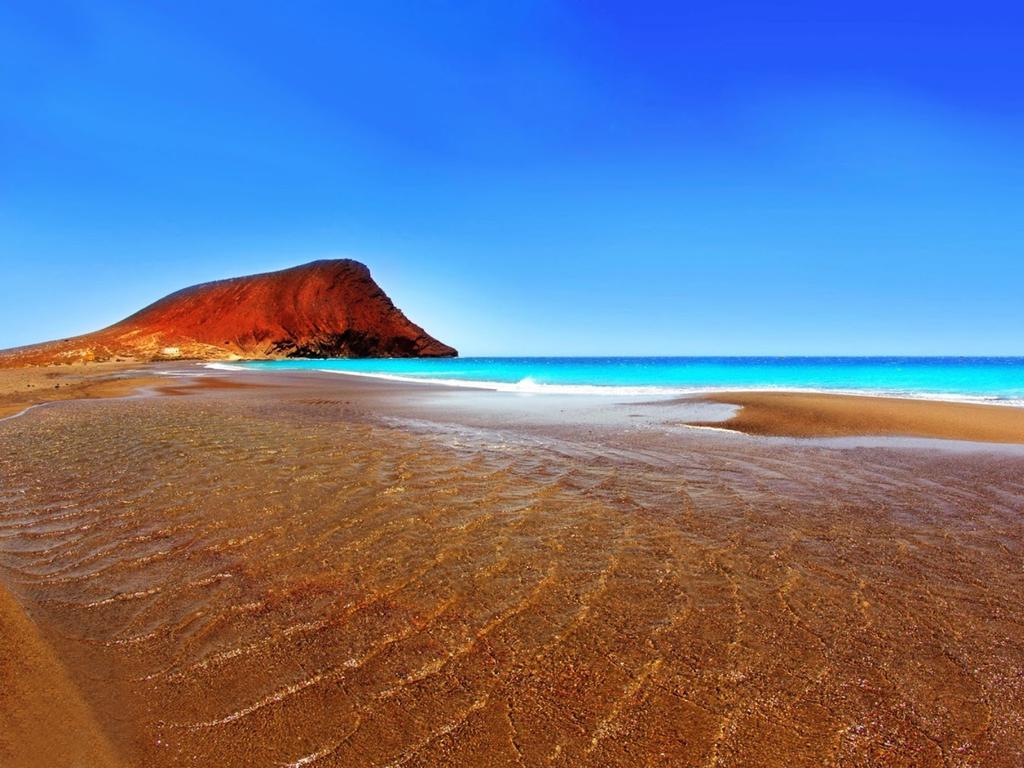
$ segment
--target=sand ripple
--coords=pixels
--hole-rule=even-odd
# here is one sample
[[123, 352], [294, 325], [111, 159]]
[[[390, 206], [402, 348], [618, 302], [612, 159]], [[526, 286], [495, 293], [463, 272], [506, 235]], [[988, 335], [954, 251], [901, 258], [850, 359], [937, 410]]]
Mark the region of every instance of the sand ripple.
[[150, 766], [701, 765], [1015, 766], [1024, 764], [1024, 548], [1022, 461], [1009, 456], [783, 447], [703, 435], [628, 443], [433, 426], [352, 416], [330, 398], [288, 402], [211, 395], [204, 398], [66, 404], [0, 426], [0, 578], [27, 606], [129, 764]]

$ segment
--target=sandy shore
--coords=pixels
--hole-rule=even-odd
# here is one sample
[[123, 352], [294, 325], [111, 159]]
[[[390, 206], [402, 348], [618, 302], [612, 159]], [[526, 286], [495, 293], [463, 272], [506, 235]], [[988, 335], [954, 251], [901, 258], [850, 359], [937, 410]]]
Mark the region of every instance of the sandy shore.
[[705, 396], [704, 401], [742, 406], [732, 419], [707, 424], [757, 435], [800, 437], [836, 437], [873, 435], [918, 437], [1001, 443], [1024, 443], [1024, 408], [900, 398], [782, 392], [728, 392]]
[[962, 451], [880, 447], [840, 449], [807, 441], [759, 440], [677, 426], [685, 410], [723, 406], [509, 395], [303, 373], [272, 375], [212, 372], [204, 378], [159, 378], [157, 389], [182, 396], [63, 401], [0, 425], [0, 621], [0, 764], [170, 766], [682, 766], [1018, 766], [1024, 763], [1024, 616], [1020, 565], [1024, 556], [1024, 454], [1012, 445]]
[[[707, 420], [685, 419], [685, 423], [696, 426], [710, 426], [763, 436], [806, 437], [899, 436], [1014, 444], [1024, 444], [1024, 408], [917, 399], [833, 394], [761, 391], [757, 392], [724, 392], [675, 401], [678, 406], [700, 402], [740, 406], [732, 418]], [[143, 389], [170, 396], [193, 393], [199, 388], [229, 388], [290, 385], [297, 379], [282, 374], [253, 376], [206, 375], [201, 377], [173, 378], [156, 374], [177, 370], [195, 373], [196, 364], [80, 363], [59, 366], [0, 368], [0, 418], [20, 413], [30, 406], [55, 401], [127, 396]], [[361, 391], [380, 388], [372, 379]], [[421, 384], [410, 391], [423, 391]], [[357, 386], [350, 378], [346, 386]]]
[[155, 366], [143, 364], [110, 362], [106, 363], [83, 363], [55, 366], [0, 368], [0, 418], [16, 414], [31, 406], [47, 402], [67, 400], [126, 396], [142, 387], [164, 384], [166, 380], [154, 374]]
[[52, 649], [41, 637], [38, 628], [8, 592], [0, 585], [0, 764], [7, 768], [35, 768], [46, 765], [55, 768], [72, 768], [85, 765], [105, 768], [120, 765], [101, 727]]

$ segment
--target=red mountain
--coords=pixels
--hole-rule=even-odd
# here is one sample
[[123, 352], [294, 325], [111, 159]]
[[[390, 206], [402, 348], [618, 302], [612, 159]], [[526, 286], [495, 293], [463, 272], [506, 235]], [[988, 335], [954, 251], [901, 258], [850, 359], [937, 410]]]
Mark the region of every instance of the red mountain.
[[405, 317], [372, 278], [366, 266], [353, 260], [324, 260], [280, 271], [212, 282], [186, 288], [169, 295], [108, 328], [81, 336], [0, 352], [0, 365], [24, 365], [126, 358], [140, 360], [180, 358], [211, 359], [299, 357], [456, 357], [457, 351], [435, 339]]

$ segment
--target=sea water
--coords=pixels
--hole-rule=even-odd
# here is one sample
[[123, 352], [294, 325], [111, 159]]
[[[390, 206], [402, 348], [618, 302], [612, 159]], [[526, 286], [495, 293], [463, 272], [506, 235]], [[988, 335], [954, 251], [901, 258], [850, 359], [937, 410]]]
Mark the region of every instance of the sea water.
[[966, 357], [464, 357], [437, 359], [296, 359], [238, 363], [239, 367], [258, 370], [308, 370], [528, 393], [636, 395], [682, 394], [721, 390], [773, 390], [841, 392], [939, 399], [977, 401], [1024, 405], [1024, 358]]

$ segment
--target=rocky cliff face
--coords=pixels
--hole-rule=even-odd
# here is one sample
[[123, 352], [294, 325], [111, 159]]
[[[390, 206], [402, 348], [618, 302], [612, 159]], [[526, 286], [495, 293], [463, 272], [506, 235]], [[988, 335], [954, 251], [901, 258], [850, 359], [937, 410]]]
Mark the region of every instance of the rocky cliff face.
[[282, 271], [235, 278], [198, 285], [175, 292], [106, 329], [74, 338], [0, 352], [0, 365], [23, 365], [117, 359], [148, 360], [186, 358], [211, 360], [243, 358], [318, 357], [442, 357], [458, 355], [456, 350], [433, 338], [409, 320], [377, 285], [364, 265], [351, 259], [314, 262]]

